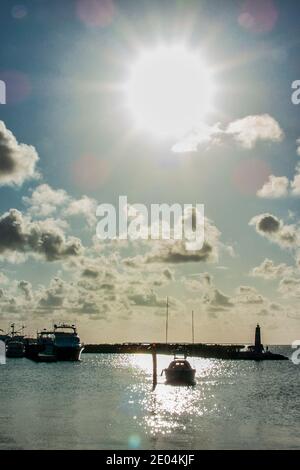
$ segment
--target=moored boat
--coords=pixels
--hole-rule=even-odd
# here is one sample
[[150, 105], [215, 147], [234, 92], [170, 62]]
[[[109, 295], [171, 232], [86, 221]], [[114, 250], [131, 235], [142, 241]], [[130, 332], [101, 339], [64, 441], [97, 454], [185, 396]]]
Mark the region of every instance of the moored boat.
[[12, 340], [7, 341], [6, 346], [6, 357], [11, 358], [20, 358], [24, 357], [25, 353], [25, 346], [23, 341], [11, 339]]
[[166, 379], [166, 384], [175, 385], [195, 385], [196, 382], [195, 379], [196, 370], [191, 366], [185, 355], [182, 357], [174, 356], [174, 360], [170, 363], [168, 367], [162, 371], [162, 374], [165, 373]]
[[23, 326], [20, 331], [15, 331], [15, 326], [14, 322], [11, 326], [11, 333], [7, 340], [6, 341], [6, 357], [11, 358], [21, 358], [25, 356], [25, 351], [24, 336], [19, 333], [24, 330]]
[[54, 327], [53, 336], [54, 334], [53, 350], [56, 357], [58, 361], [79, 361], [84, 348], [81, 342], [76, 329], [75, 325], [63, 324], [57, 325], [57, 323]]

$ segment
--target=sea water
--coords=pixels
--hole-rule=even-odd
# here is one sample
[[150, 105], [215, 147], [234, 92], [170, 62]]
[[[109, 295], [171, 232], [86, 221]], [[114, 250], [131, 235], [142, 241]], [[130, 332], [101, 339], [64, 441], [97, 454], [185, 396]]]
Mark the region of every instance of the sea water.
[[[193, 387], [176, 387], [164, 385], [164, 378], [160, 376], [156, 390], [152, 393], [152, 359], [150, 355], [123, 355], [83, 354], [81, 363], [35, 363], [25, 359], [8, 359], [6, 365], [0, 365], [0, 449], [195, 449], [300, 449], [300, 367], [289, 361], [256, 362], [190, 358], [190, 362], [197, 370], [197, 385]], [[159, 372], [170, 363], [172, 357], [158, 355]], [[291, 357], [292, 350], [288, 348], [274, 349]]]

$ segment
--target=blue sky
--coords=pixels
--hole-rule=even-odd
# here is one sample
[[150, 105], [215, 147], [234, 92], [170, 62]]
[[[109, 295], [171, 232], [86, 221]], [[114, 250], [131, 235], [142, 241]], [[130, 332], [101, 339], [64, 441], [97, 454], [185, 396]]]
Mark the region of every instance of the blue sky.
[[[89, 10], [80, 1], [30, 0], [18, 3], [3, 0], [0, 7], [0, 78], [7, 83], [7, 105], [0, 105], [0, 118], [19, 143], [33, 146], [38, 157], [34, 167], [39, 176], [28, 174], [16, 183], [12, 174], [9, 182], [0, 176], [0, 246], [2, 281], [0, 303], [0, 325], [3, 329], [10, 321], [25, 322], [31, 332], [58, 319], [76, 319], [86, 341], [160, 340], [166, 295], [170, 296], [174, 322], [171, 333], [173, 340], [189, 340], [191, 309], [196, 311], [197, 336], [198, 341], [250, 341], [254, 324], [259, 321], [263, 325], [267, 342], [289, 342], [298, 338], [300, 281], [298, 263], [299, 241], [299, 197], [296, 185], [300, 108], [291, 103], [291, 83], [300, 77], [298, 14], [296, 3], [266, 0], [258, 2], [231, 1], [184, 1], [149, 2], [88, 0]], [[208, 129], [219, 123], [221, 131], [203, 143], [201, 134], [195, 151], [173, 152], [174, 137], [161, 138], [146, 131], [138, 131], [127, 107], [124, 87], [132, 66], [143, 49], [154, 49], [158, 43], [168, 47], [181, 42], [189, 50], [202, 56], [213, 75], [217, 89], [214, 99], [214, 110], [203, 120]], [[220, 233], [213, 241], [214, 258], [196, 262], [172, 263], [165, 259], [155, 263], [147, 263], [147, 254], [154, 250], [166, 250], [162, 243], [97, 244], [95, 208], [98, 203], [115, 203], [125, 193], [130, 203], [202, 203], [210, 225]], [[1, 224], [12, 207], [21, 212], [26, 240], [22, 246], [6, 240]], [[36, 226], [42, 234], [59, 235], [62, 239], [55, 260], [27, 239]], [[259, 229], [265, 213], [278, 220], [278, 229], [272, 232]], [[70, 256], [66, 248], [75, 236], [83, 249]], [[270, 175], [281, 178], [275, 188], [261, 192]], [[283, 238], [287, 231], [293, 235], [288, 244]], [[127, 258], [134, 260], [135, 267], [128, 267]], [[93, 277], [85, 274], [93, 268]], [[254, 138], [246, 145], [250, 133]]]

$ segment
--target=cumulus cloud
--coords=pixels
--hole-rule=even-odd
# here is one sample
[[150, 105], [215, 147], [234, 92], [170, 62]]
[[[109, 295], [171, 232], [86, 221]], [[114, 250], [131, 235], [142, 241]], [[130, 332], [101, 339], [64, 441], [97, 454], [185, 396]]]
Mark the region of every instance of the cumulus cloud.
[[171, 272], [171, 270], [167, 268], [163, 270], [163, 276], [167, 279], [171, 281], [172, 280], [174, 280], [174, 274], [172, 270]]
[[96, 225], [96, 215], [97, 201], [84, 195], [81, 199], [76, 200], [72, 200], [69, 204], [64, 213], [67, 217], [81, 215], [85, 217], [90, 226]]
[[[264, 198], [277, 198], [289, 196], [300, 196], [300, 164], [298, 163], [295, 169], [295, 175], [291, 181], [285, 176], [276, 177], [276, 176], [270, 174], [269, 179], [257, 193], [258, 196]], [[300, 139], [296, 140], [297, 146], [297, 153], [300, 157]]]
[[296, 141], [297, 149], [297, 155], [300, 156], [300, 139], [299, 137]]
[[194, 129], [190, 132], [181, 140], [174, 145], [173, 144], [172, 151], [175, 153], [181, 153], [196, 152], [199, 146], [209, 147], [213, 144], [220, 143], [220, 138], [225, 132], [221, 130], [219, 122], [212, 126], [208, 126], [203, 124]]
[[215, 262], [218, 260], [220, 244], [220, 233], [213, 223], [207, 219], [205, 219], [205, 239], [202, 248], [197, 250], [187, 250], [185, 240], [163, 240], [156, 243], [155, 244], [154, 248], [144, 259], [146, 263], [163, 263], [176, 264], [194, 262]]
[[0, 185], [15, 185], [20, 186], [27, 180], [38, 177], [39, 176], [36, 170], [36, 165], [39, 159], [38, 155], [34, 147], [18, 142], [12, 132], [7, 129], [4, 122], [0, 120]]
[[275, 279], [292, 274], [293, 270], [293, 268], [283, 263], [276, 265], [275, 264], [272, 260], [266, 258], [260, 265], [254, 268], [253, 269], [251, 273], [253, 277], [260, 277], [267, 280], [271, 280]]
[[52, 214], [70, 198], [65, 191], [61, 189], [56, 190], [51, 187], [47, 184], [42, 184], [34, 189], [30, 197], [23, 197], [23, 201], [29, 208], [29, 214], [41, 217], [46, 217]]
[[256, 305], [263, 304], [265, 301], [264, 297], [260, 294], [257, 291], [254, 287], [250, 286], [239, 286], [237, 290], [237, 294], [235, 298], [236, 303], [240, 304], [249, 305]]
[[39, 301], [38, 307], [43, 309], [47, 309], [52, 310], [52, 309], [61, 308], [64, 304], [65, 299], [66, 299], [69, 288], [68, 284], [63, 281], [63, 280], [59, 278], [55, 278], [50, 282], [50, 287], [44, 290]]
[[192, 292], [203, 292], [207, 291], [211, 288], [213, 287], [213, 280], [212, 276], [208, 273], [201, 273], [192, 277], [197, 277], [194, 279], [184, 279], [184, 284], [187, 290], [191, 291]]
[[32, 287], [31, 283], [30, 283], [27, 281], [23, 280], [18, 283], [18, 286], [21, 291], [22, 291], [25, 296], [26, 300], [30, 300], [33, 298]]
[[280, 281], [279, 287], [278, 289], [280, 293], [286, 297], [295, 297], [300, 298], [300, 279], [298, 278], [290, 277], [286, 277]]
[[22, 213], [15, 209], [12, 209], [0, 217], [0, 254], [5, 255], [11, 252], [29, 253], [41, 256], [48, 261], [55, 261], [64, 259], [73, 256], [78, 256], [82, 251], [81, 241], [77, 238], [73, 237], [66, 238], [62, 230], [54, 219], [49, 219], [34, 222], [27, 218], [23, 217]]
[[291, 182], [291, 192], [293, 196], [300, 196], [300, 168], [299, 163], [296, 167], [296, 172], [294, 176], [294, 178]]
[[218, 289], [214, 289], [212, 293], [212, 295], [209, 302], [210, 307], [212, 307], [215, 309], [219, 309], [230, 308], [234, 306], [234, 304], [231, 299], [231, 298], [223, 293]]
[[166, 300], [158, 297], [154, 292], [150, 292], [152, 293], [137, 293], [128, 295], [128, 299], [132, 302], [132, 304], [136, 306], [151, 307], [157, 307], [161, 308], [166, 306]]
[[280, 142], [284, 139], [284, 134], [278, 122], [274, 118], [267, 114], [261, 115], [252, 115], [235, 121], [229, 124], [226, 130], [226, 134], [232, 135], [237, 142], [247, 149], [252, 149], [258, 141], [263, 141]]
[[252, 218], [249, 224], [255, 226], [257, 233], [258, 233], [273, 242], [284, 248], [296, 248], [299, 244], [299, 232], [297, 228], [294, 224], [286, 225], [274, 215], [265, 213], [267, 214], [261, 214]]
[[273, 175], [269, 175], [269, 179], [257, 193], [258, 197], [264, 198], [268, 198], [272, 199], [284, 197], [288, 195], [289, 183], [289, 182], [288, 178], [284, 176], [280, 177], [277, 177]]
[[181, 153], [190, 152], [196, 152], [200, 146], [209, 147], [216, 144], [220, 144], [232, 138], [236, 143], [244, 148], [249, 150], [254, 148], [258, 141], [281, 142], [284, 137], [284, 133], [279, 124], [274, 118], [267, 114], [261, 115], [250, 115], [232, 122], [223, 130], [219, 123], [212, 126], [208, 126], [202, 125], [194, 129], [172, 147], [173, 152]]

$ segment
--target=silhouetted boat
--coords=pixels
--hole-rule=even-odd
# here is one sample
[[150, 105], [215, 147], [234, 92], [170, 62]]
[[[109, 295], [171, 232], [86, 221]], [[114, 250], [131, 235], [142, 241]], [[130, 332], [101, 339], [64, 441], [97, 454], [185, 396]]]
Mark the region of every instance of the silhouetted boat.
[[56, 362], [57, 358], [54, 349], [54, 332], [52, 331], [43, 330], [37, 334], [37, 343], [40, 350], [37, 354], [36, 358], [37, 362]]
[[54, 345], [53, 350], [56, 357], [58, 361], [76, 361], [80, 360], [81, 354], [84, 348], [80, 341], [75, 325], [61, 324], [59, 325], [54, 325], [54, 332], [53, 330], [54, 338]]
[[63, 324], [55, 324], [52, 330], [43, 330], [38, 333], [36, 341], [27, 345], [26, 355], [28, 358], [38, 362], [70, 361], [79, 361], [84, 348], [78, 335], [75, 325]]
[[[195, 385], [196, 381], [195, 380], [196, 369], [193, 369], [189, 363], [186, 358], [185, 352], [183, 355], [178, 356], [175, 355], [173, 360], [166, 369], [163, 370], [161, 376], [165, 372], [166, 380], [166, 384], [175, 385]], [[166, 344], [168, 344], [168, 337], [169, 315], [169, 307], [168, 298], [167, 296], [166, 313]], [[192, 312], [192, 340], [194, 344], [194, 312]]]
[[11, 333], [9, 337], [6, 341], [6, 357], [11, 358], [21, 358], [25, 356], [25, 351], [24, 336], [19, 334], [21, 333], [19, 332], [25, 330], [23, 326], [20, 331], [15, 330], [15, 326], [14, 322], [11, 326]]
[[182, 357], [174, 356], [174, 360], [170, 363], [168, 367], [162, 371], [162, 374], [165, 373], [166, 379], [166, 384], [175, 385], [195, 385], [196, 382], [195, 379], [196, 370], [192, 368], [190, 364], [187, 360], [185, 355]]

